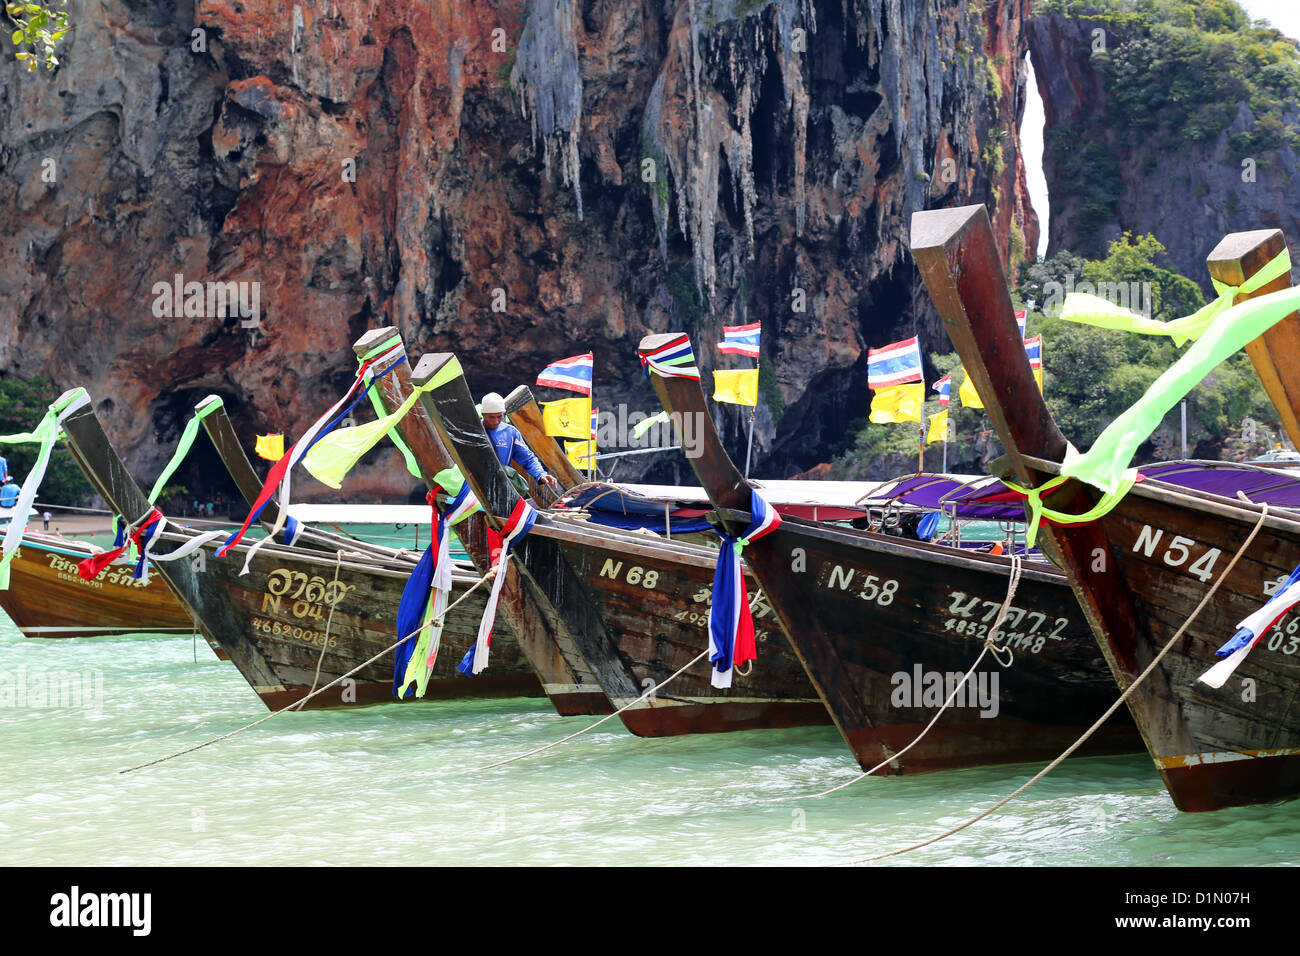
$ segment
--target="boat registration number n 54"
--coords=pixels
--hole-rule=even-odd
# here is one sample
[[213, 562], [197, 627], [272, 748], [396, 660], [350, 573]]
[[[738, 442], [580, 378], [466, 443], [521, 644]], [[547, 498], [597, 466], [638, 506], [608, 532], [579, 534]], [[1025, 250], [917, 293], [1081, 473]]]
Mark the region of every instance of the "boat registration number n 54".
[[1197, 577], [1203, 582], [1208, 582], [1212, 576], [1214, 567], [1221, 554], [1220, 548], [1205, 548], [1193, 539], [1180, 535], [1174, 535], [1166, 538], [1163, 530], [1149, 525], [1143, 525], [1132, 548], [1133, 552], [1149, 558], [1158, 553], [1164, 564], [1172, 568], [1182, 568], [1185, 564], [1188, 573]]

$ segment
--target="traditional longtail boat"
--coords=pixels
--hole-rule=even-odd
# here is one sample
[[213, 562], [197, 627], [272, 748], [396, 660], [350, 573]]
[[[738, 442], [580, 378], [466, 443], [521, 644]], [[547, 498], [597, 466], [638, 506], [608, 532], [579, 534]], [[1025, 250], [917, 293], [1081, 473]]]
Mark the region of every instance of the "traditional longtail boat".
[[[1262, 606], [1271, 583], [1290, 574], [1300, 557], [1300, 523], [1290, 514], [1271, 514], [1202, 612], [1187, 621], [1262, 519], [1260, 505], [1150, 479], [1136, 482], [1105, 514], [1096, 509], [1103, 492], [1084, 482], [1068, 481], [1042, 496], [1057, 515], [1088, 515], [1088, 523], [1042, 524], [1043, 547], [1066, 573], [1119, 686], [1126, 689], [1186, 624], [1185, 631], [1127, 702], [1176, 807], [1198, 812], [1266, 800], [1300, 792], [1300, 647], [1280, 630], [1239, 666], [1240, 679], [1217, 690], [1197, 680], [1243, 619]], [[1060, 472], [1068, 447], [1037, 389], [1016, 323], [996, 241], [983, 205], [918, 213], [912, 218], [911, 249], [945, 326], [1007, 452], [996, 470], [1024, 488], [1037, 489]], [[1258, 238], [1229, 237], [1214, 254], [1217, 259], [1236, 259], [1238, 274], [1251, 275], [1272, 255]], [[1272, 250], [1283, 248], [1277, 233]]]
[[[358, 542], [339, 540], [336, 552], [267, 542], [252, 557], [247, 575], [239, 574], [253, 543], [240, 544], [224, 558], [215, 557], [216, 541], [189, 558], [168, 562], [160, 548], [157, 569], [206, 637], [219, 644], [268, 708], [275, 709], [297, 701], [384, 650], [397, 641], [395, 622], [401, 594], [415, 564], [414, 556], [395, 553], [382, 562], [370, 551], [351, 550]], [[543, 693], [534, 671], [503, 627], [494, 673], [466, 679], [454, 669], [475, 638], [484, 606], [481, 589], [447, 616], [443, 645], [427, 695], [433, 698], [536, 695]], [[63, 418], [67, 444], [99, 495], [119, 514], [144, 518], [153, 510], [112, 447], [89, 405]], [[387, 654], [362, 669], [348, 681], [306, 702], [305, 707], [332, 707], [393, 701], [393, 661]], [[160, 543], [184, 546], [197, 532], [170, 526], [160, 534]], [[477, 577], [458, 573], [453, 597], [463, 593]]]
[[[614, 705], [625, 707], [686, 665], [708, 647], [708, 615], [717, 553], [711, 549], [543, 514], [515, 548], [516, 561], [565, 624]], [[687, 670], [669, 686], [620, 714], [625, 726], [636, 735], [655, 736], [827, 723], [830, 719], [757, 590], [751, 585], [758, 643], [766, 650], [762, 666], [736, 678], [732, 688], [713, 688], [707, 660]], [[519, 496], [510, 483], [485, 432], [457, 360], [449, 353], [425, 354], [412, 376], [413, 385], [423, 390], [420, 401], [488, 513], [488, 521], [501, 528], [507, 516], [518, 515]]]
[[[1012, 559], [786, 516], [775, 531], [745, 546], [745, 558], [848, 745], [865, 770], [888, 761], [883, 773], [911, 773], [1054, 757], [1080, 735], [1115, 698], [1114, 685], [1063, 574], [1043, 562], [1025, 562], [998, 644], [1011, 648], [1015, 663], [1005, 669], [990, 654], [936, 725], [902, 756], [894, 756], [918, 737], [978, 655], [1007, 592]], [[729, 459], [715, 428], [698, 378], [659, 374], [650, 363], [652, 386], [675, 423], [689, 416], [700, 448], [690, 462], [715, 508], [724, 532], [734, 540], [749, 526], [754, 489]], [[1141, 741], [1127, 716], [1118, 714], [1091, 740], [1090, 754], [1140, 751]], [[645, 337], [639, 352], [648, 357], [686, 336], [666, 334]]]
[[[498, 610], [541, 680], [542, 686], [558, 713], [565, 716], [607, 714], [613, 709], [591, 669], [562, 623], [550, 613], [545, 598], [531, 589], [528, 580], [512, 565], [508, 565]], [[390, 327], [370, 331], [353, 345], [360, 360], [383, 348], [383, 357], [372, 368], [384, 404], [390, 411], [398, 409], [411, 393], [409, 363], [397, 329]], [[428, 488], [436, 488], [436, 474], [456, 465], [443, 445], [423, 406], [416, 405], [406, 414], [398, 425]], [[482, 512], [475, 512], [455, 526], [455, 531], [480, 575], [491, 567], [486, 519]]]
[[77, 574], [77, 563], [101, 550], [86, 542], [28, 531], [23, 537], [22, 548], [11, 564], [10, 588], [0, 591], [0, 606], [26, 637], [41, 638], [85, 637], [144, 632], [169, 634], [192, 633], [193, 620], [160, 578], [133, 580], [130, 567], [112, 566], [94, 581], [86, 581]]

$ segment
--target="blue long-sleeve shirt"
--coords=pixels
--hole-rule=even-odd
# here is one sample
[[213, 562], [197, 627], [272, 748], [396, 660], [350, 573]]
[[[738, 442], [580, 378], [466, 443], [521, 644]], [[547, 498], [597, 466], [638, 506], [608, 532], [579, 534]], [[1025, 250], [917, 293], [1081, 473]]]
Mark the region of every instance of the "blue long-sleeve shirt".
[[540, 462], [528, 446], [519, 431], [512, 425], [502, 422], [496, 429], [486, 432], [493, 445], [501, 465], [518, 464], [535, 480], [539, 481], [545, 472]]

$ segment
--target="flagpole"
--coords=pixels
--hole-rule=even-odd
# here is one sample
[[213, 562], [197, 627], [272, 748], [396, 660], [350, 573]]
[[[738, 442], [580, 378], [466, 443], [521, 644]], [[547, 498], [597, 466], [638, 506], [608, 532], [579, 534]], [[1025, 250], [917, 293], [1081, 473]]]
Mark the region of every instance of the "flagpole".
[[926, 435], [925, 424], [925, 414], [924, 393], [922, 397], [921, 409], [920, 428], [919, 439], [920, 437], [918, 456], [918, 474], [924, 473], [924, 451]]
[[753, 434], [756, 406], [751, 407], [751, 412], [748, 433], [748, 440], [744, 476], [747, 480], [749, 476], [751, 458]]

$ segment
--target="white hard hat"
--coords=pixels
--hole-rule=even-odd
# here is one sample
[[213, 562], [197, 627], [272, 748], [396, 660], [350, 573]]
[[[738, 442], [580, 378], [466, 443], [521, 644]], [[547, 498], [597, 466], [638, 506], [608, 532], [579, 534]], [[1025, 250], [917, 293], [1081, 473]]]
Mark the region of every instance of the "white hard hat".
[[498, 393], [492, 392], [484, 395], [481, 404], [481, 409], [483, 414], [505, 414], [505, 408], [504, 399]]

